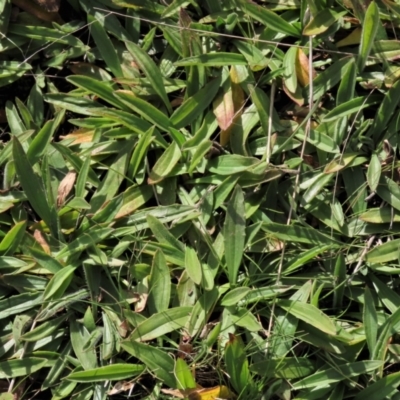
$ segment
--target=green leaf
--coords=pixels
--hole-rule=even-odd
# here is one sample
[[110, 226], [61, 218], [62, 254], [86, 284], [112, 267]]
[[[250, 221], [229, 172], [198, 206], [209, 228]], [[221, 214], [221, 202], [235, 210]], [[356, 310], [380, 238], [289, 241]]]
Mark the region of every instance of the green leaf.
[[367, 386], [354, 397], [354, 400], [366, 400], [364, 399], [373, 400], [383, 400], [387, 398], [392, 398], [391, 396], [398, 392], [398, 387], [400, 384], [400, 372], [397, 372], [390, 374]]
[[375, 347], [377, 339], [378, 328], [378, 324], [377, 315], [373, 298], [370, 289], [366, 286], [364, 294], [364, 304], [363, 321], [367, 343], [370, 354], [370, 357], [372, 357]]
[[168, 117], [161, 111], [148, 102], [145, 101], [137, 97], [132, 93], [128, 93], [124, 91], [116, 91], [114, 94], [122, 103], [130, 108], [147, 120], [151, 123], [157, 126], [164, 131], [168, 131], [170, 127], [170, 122]]
[[180, 149], [177, 143], [173, 142], [162, 155], [158, 159], [151, 172], [148, 179], [148, 183], [152, 185], [156, 184], [160, 182], [168, 176], [180, 159], [182, 154]]
[[96, 352], [95, 348], [86, 350], [85, 351], [84, 346], [89, 338], [90, 334], [83, 325], [79, 324], [72, 316], [70, 319], [70, 338], [75, 355], [79, 361], [82, 366], [84, 370], [91, 370], [97, 367], [97, 361]]
[[177, 384], [177, 388], [181, 390], [196, 388], [196, 382], [194, 378], [190, 369], [186, 363], [182, 358], [178, 357], [176, 360], [175, 366], [174, 373], [176, 377]]
[[358, 59], [358, 66], [359, 72], [363, 70], [374, 43], [375, 39], [380, 23], [379, 13], [379, 9], [375, 1], [372, 1], [368, 6], [362, 26], [361, 42], [360, 43]]
[[231, 306], [237, 305], [239, 301], [240, 301], [248, 295], [251, 290], [250, 288], [244, 287], [239, 287], [230, 291], [225, 295], [221, 301], [221, 305], [226, 307]]
[[265, 6], [260, 6], [254, 3], [241, 0], [242, 6], [243, 11], [251, 17], [260, 22], [269, 28], [277, 32], [287, 35], [291, 36], [300, 37], [302, 32], [294, 26], [275, 13], [269, 10]]
[[367, 180], [370, 187], [371, 191], [375, 192], [379, 183], [381, 174], [381, 163], [377, 155], [372, 153], [371, 157], [367, 172]]
[[212, 173], [220, 175], [230, 175], [248, 170], [249, 169], [259, 163], [261, 163], [259, 159], [251, 157], [246, 157], [239, 155], [231, 154], [233, 155], [223, 155], [211, 160], [207, 164], [207, 169]]
[[49, 228], [52, 234], [55, 238], [59, 238], [58, 221], [58, 216], [54, 208], [50, 208], [46, 193], [42, 179], [38, 177], [33, 170], [23, 149], [18, 139], [14, 136], [13, 141], [13, 155], [18, 178], [30, 203], [39, 216], [40, 216]]
[[230, 337], [225, 349], [224, 357], [228, 373], [230, 377], [230, 381], [233, 387], [237, 393], [241, 393], [245, 394], [248, 387], [251, 383], [251, 377], [248, 366], [248, 360], [246, 356], [245, 349], [243, 342], [240, 337], [230, 334]]
[[65, 379], [70, 381], [87, 383], [90, 382], [102, 382], [110, 380], [111, 381], [128, 379], [132, 377], [140, 374], [144, 371], [144, 367], [142, 365], [128, 364], [114, 364], [84, 371], [74, 372], [68, 375]]
[[375, 114], [373, 122], [371, 127], [368, 131], [366, 135], [373, 138], [374, 142], [377, 143], [386, 131], [387, 124], [392, 117], [400, 101], [400, 80], [397, 80], [385, 95], [378, 110]]
[[187, 273], [189, 277], [191, 280], [199, 286], [202, 280], [202, 267], [197, 255], [196, 251], [192, 248], [187, 246], [185, 252], [185, 268]]
[[382, 96], [367, 95], [369, 96], [363, 96], [354, 98], [345, 102], [343, 102], [338, 105], [332, 110], [324, 116], [323, 121], [332, 121], [336, 119], [356, 113], [360, 112], [363, 109], [371, 106], [372, 105], [380, 103], [382, 100]]
[[167, 353], [156, 347], [141, 343], [129, 340], [121, 341], [121, 347], [130, 354], [144, 363], [155, 376], [165, 383], [171, 388], [176, 388], [176, 380], [174, 374], [174, 361]]
[[200, 66], [198, 65], [215, 67], [219, 66], [240, 65], [247, 65], [248, 62], [244, 56], [240, 54], [224, 52], [220, 52], [216, 53], [208, 53], [190, 57], [184, 58], [180, 60], [175, 62], [174, 65], [179, 66]]
[[389, 261], [398, 260], [399, 256], [400, 246], [400, 239], [396, 239], [379, 245], [375, 247], [366, 254], [366, 261], [370, 263], [376, 263], [381, 264]]
[[229, 282], [232, 286], [236, 284], [239, 269], [243, 255], [245, 242], [245, 231], [246, 227], [245, 212], [244, 197], [242, 189], [237, 185], [234, 190], [231, 198], [228, 204], [223, 230], [225, 251], [225, 257], [227, 265]]
[[378, 361], [359, 361], [361, 362], [348, 363], [340, 365], [336, 365], [335, 368], [330, 368], [320, 371], [297, 382], [292, 386], [296, 390], [326, 385], [344, 380], [374, 371], [382, 365], [382, 362]]
[[0, 320], [8, 317], [11, 315], [19, 314], [24, 312], [42, 303], [43, 299], [42, 293], [25, 293], [6, 297], [8, 298], [0, 300]]
[[123, 74], [120, 61], [114, 47], [101, 22], [96, 19], [93, 15], [87, 14], [88, 25], [90, 23], [90, 32], [93, 38], [102, 57], [116, 78], [117, 77], [122, 77]]
[[165, 311], [153, 315], [141, 323], [137, 327], [130, 337], [131, 340], [135, 340], [148, 341], [157, 338], [170, 332], [182, 329], [186, 324], [190, 316], [190, 312], [192, 311], [192, 307], [177, 307], [175, 308], [171, 308]]
[[91, 77], [78, 75], [77, 75], [67, 77], [67, 81], [73, 84], [78, 87], [83, 89], [89, 92], [90, 94], [94, 94], [104, 100], [118, 108], [128, 111], [130, 109], [121, 101], [114, 96], [115, 88], [112, 83], [100, 81]]
[[61, 298], [71, 282], [76, 267], [72, 266], [68, 266], [63, 268], [54, 275], [49, 282], [44, 292], [43, 297], [44, 300], [53, 300]]
[[311, 375], [315, 371], [315, 367], [313, 362], [307, 358], [301, 357], [286, 357], [280, 359], [260, 361], [250, 365], [250, 370], [260, 375], [267, 377], [271, 377], [287, 379], [300, 378]]
[[145, 51], [140, 47], [132, 42], [126, 41], [125, 43], [128, 50], [131, 53], [140, 69], [142, 70], [148, 79], [151, 84], [152, 88], [154, 89], [166, 106], [168, 111], [171, 113], [172, 112], [172, 108], [166, 92], [165, 87], [162, 80], [162, 76], [159, 69]]
[[303, 35], [310, 36], [318, 35], [324, 32], [340, 18], [345, 15], [346, 15], [347, 11], [336, 12], [335, 10], [327, 8], [322, 9], [324, 10], [319, 11], [303, 29]]
[[23, 359], [6, 361], [0, 362], [0, 379], [14, 378], [19, 377], [27, 377], [39, 370], [45, 366], [48, 360], [46, 359], [34, 357], [28, 357]]
[[[334, 63], [328, 68], [316, 76], [313, 82], [314, 98], [318, 98], [326, 93], [334, 86], [340, 82], [346, 71], [349, 63], [352, 63], [352, 58], [342, 58]], [[308, 86], [304, 89], [308, 91]]]
[[286, 300], [277, 300], [276, 304], [283, 309], [297, 318], [328, 334], [332, 335], [336, 335], [336, 327], [332, 320], [329, 317], [316, 307], [310, 304], [296, 301]]
[[179, 108], [177, 108], [171, 116], [170, 121], [174, 126], [177, 129], [183, 128], [193, 122], [210, 104], [214, 99], [220, 87], [221, 83], [221, 74], [218, 77], [212, 80], [208, 83], [193, 96], [185, 100]]
[[161, 250], [157, 250], [154, 257], [153, 262], [150, 279], [149, 280], [149, 292], [147, 304], [148, 304], [150, 312], [153, 314], [167, 310], [170, 302], [171, 282], [170, 272], [166, 262], [164, 254]]
[[16, 251], [22, 240], [27, 226], [27, 221], [21, 221], [16, 224], [9, 230], [0, 243], [0, 256], [11, 255]]

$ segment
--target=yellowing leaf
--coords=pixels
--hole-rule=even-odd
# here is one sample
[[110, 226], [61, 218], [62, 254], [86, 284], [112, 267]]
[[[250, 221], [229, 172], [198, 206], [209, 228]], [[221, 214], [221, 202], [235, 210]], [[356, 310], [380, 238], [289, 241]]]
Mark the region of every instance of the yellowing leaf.
[[[303, 87], [307, 86], [310, 82], [310, 78], [309, 59], [302, 49], [299, 48], [297, 52], [295, 63], [296, 72], [297, 78], [298, 83]], [[314, 69], [312, 72], [312, 77], [314, 78], [316, 74]]]
[[343, 47], [351, 45], [359, 44], [361, 40], [362, 27], [357, 27], [346, 37], [338, 42], [336, 44], [337, 47]]
[[220, 385], [222, 386], [218, 386], [211, 388], [197, 390], [189, 394], [188, 399], [191, 400], [205, 400], [228, 399], [233, 399], [236, 397], [226, 386]]
[[220, 145], [225, 146], [229, 141], [230, 135], [233, 125], [241, 115], [241, 112], [244, 101], [244, 93], [240, 85], [240, 79], [236, 67], [232, 65], [230, 72], [230, 86], [226, 92], [219, 96], [217, 98], [214, 102], [214, 113], [217, 119], [218, 124], [221, 130], [220, 139]]

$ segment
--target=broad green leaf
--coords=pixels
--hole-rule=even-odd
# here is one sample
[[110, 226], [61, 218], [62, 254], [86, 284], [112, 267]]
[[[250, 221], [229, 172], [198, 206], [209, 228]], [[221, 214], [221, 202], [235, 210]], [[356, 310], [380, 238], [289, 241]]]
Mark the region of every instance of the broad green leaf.
[[262, 223], [262, 229], [268, 232], [273, 237], [275, 237], [281, 240], [284, 240], [302, 243], [317, 244], [325, 245], [329, 243], [333, 244], [333, 240], [327, 236], [312, 228], [304, 227], [297, 225], [287, 225], [272, 223]]
[[88, 14], [87, 15], [88, 24], [90, 24], [90, 32], [93, 38], [102, 57], [116, 78], [117, 77], [122, 77], [123, 74], [119, 58], [111, 41], [104, 27], [100, 21], [96, 19], [94, 15]]
[[220, 52], [216, 53], [208, 53], [196, 56], [184, 58], [174, 63], [177, 66], [196, 66], [201, 65], [214, 67], [218, 66], [241, 65], [247, 65], [248, 62], [244, 56], [240, 54], [224, 52]]
[[149, 175], [148, 182], [151, 185], [157, 184], [167, 177], [176, 165], [180, 159], [182, 154], [180, 149], [176, 142], [173, 142], [161, 156], [157, 161]]
[[383, 303], [391, 313], [395, 313], [400, 306], [400, 295], [398, 294], [385, 283], [383, 282], [372, 273], [369, 276], [374, 286], [376, 293]]
[[13, 141], [13, 155], [18, 178], [30, 203], [39, 216], [40, 216], [49, 228], [52, 234], [55, 238], [59, 238], [58, 221], [58, 216], [55, 209], [50, 207], [47, 197], [42, 179], [34, 172], [31, 165], [28, 160], [27, 156], [22, 147], [18, 139], [14, 136]]
[[225, 349], [224, 356], [227, 371], [230, 377], [230, 381], [233, 387], [237, 393], [241, 393], [245, 394], [249, 386], [252, 383], [248, 365], [248, 360], [246, 356], [245, 349], [243, 342], [240, 337], [235, 335], [231, 334], [228, 342]]
[[375, 247], [366, 254], [366, 261], [370, 263], [384, 263], [389, 261], [398, 260], [400, 253], [400, 239], [395, 239], [379, 245]]
[[171, 278], [169, 269], [166, 263], [165, 256], [161, 250], [157, 250], [154, 256], [149, 283], [149, 293], [147, 302], [150, 312], [154, 314], [167, 310], [170, 302], [171, 282]]
[[354, 98], [348, 101], [342, 103], [338, 105], [332, 110], [324, 116], [323, 121], [332, 121], [338, 118], [351, 115], [352, 114], [360, 112], [363, 109], [379, 103], [382, 101], [381, 96], [376, 96], [372, 95], [370, 96], [363, 96]]
[[36, 342], [50, 335], [57, 330], [60, 325], [65, 321], [67, 317], [65, 314], [61, 316], [53, 319], [49, 321], [43, 323], [37, 327], [21, 336], [21, 341], [32, 342]]
[[188, 125], [194, 121], [209, 105], [214, 99], [220, 87], [221, 83], [221, 74], [218, 77], [212, 80], [208, 83], [194, 95], [185, 100], [179, 108], [177, 108], [171, 116], [170, 121], [175, 128], [178, 129], [182, 128]]
[[297, 84], [296, 63], [296, 59], [298, 50], [297, 47], [291, 47], [286, 53], [283, 61], [284, 71], [284, 80], [286, 88], [292, 93], [295, 93], [297, 89]]
[[361, 72], [364, 68], [373, 45], [379, 26], [380, 22], [379, 13], [379, 9], [375, 1], [372, 1], [368, 6], [362, 26], [361, 42], [360, 43], [358, 59], [358, 68]]
[[67, 380], [77, 382], [83, 382], [87, 383], [92, 382], [102, 382], [110, 380], [112, 381], [117, 380], [121, 380], [128, 379], [132, 377], [140, 374], [144, 371], [144, 367], [142, 365], [130, 364], [113, 364], [86, 371], [73, 372], [66, 377]]
[[249, 42], [236, 40], [234, 44], [241, 54], [246, 58], [247, 62], [250, 67], [252, 71], [259, 71], [267, 67], [269, 61], [257, 47]]
[[131, 157], [128, 168], [128, 176], [134, 178], [136, 177], [139, 170], [141, 164], [146, 154], [151, 143], [154, 139], [154, 127], [153, 127], [143, 133], [138, 141], [134, 150]]
[[174, 375], [174, 362], [173, 358], [169, 356], [167, 352], [162, 351], [160, 348], [138, 342], [131, 340], [125, 340], [121, 342], [121, 347], [130, 354], [144, 363], [155, 376], [172, 388], [176, 387], [176, 379]]
[[97, 367], [97, 362], [96, 351], [93, 347], [93, 349], [84, 350], [84, 344], [88, 339], [90, 335], [84, 326], [80, 324], [72, 317], [70, 319], [70, 338], [71, 342], [75, 355], [79, 361], [84, 370], [91, 370]]
[[395, 222], [400, 222], [400, 214], [391, 208], [387, 207], [383, 207], [381, 208], [372, 208], [359, 215], [358, 218], [363, 221], [376, 224]]
[[199, 286], [202, 280], [202, 267], [197, 255], [196, 251], [192, 248], [187, 246], [185, 252], [185, 268], [188, 275], [191, 280]]
[[22, 240], [27, 226], [27, 221], [21, 221], [14, 225], [7, 233], [3, 238], [0, 243], [0, 256], [4, 256], [7, 255], [11, 256], [16, 251]]
[[167, 310], [153, 315], [138, 325], [138, 326], [130, 336], [130, 340], [148, 341], [159, 337], [168, 333], [182, 329], [185, 325], [189, 318], [193, 307], [177, 307], [168, 309]]
[[378, 376], [382, 378], [383, 372], [383, 364], [386, 358], [388, 347], [388, 341], [395, 331], [397, 331], [400, 320], [400, 309], [398, 309], [379, 327], [378, 336], [375, 347], [373, 353], [371, 357], [378, 360], [381, 360], [382, 364], [379, 368]]
[[186, 363], [182, 358], [179, 357], [176, 359], [174, 373], [176, 377], [177, 385], [178, 389], [184, 390], [187, 389], [196, 388], [196, 383], [191, 371], [189, 367]]
[[174, 236], [164, 225], [164, 224], [160, 222], [158, 218], [150, 214], [145, 217], [149, 227], [156, 238], [161, 244], [169, 245], [176, 248], [178, 251], [183, 253], [185, 248], [183, 244], [177, 239]]
[[25, 293], [23, 294], [13, 295], [1, 300], [0, 301], [0, 320], [8, 317], [11, 315], [19, 314], [24, 312], [42, 303], [43, 299], [42, 293]]
[[239, 301], [240, 301], [248, 295], [251, 290], [250, 288], [244, 287], [239, 287], [230, 291], [223, 297], [221, 301], [221, 305], [226, 307], [229, 306], [233, 306], [237, 305]]
[[275, 13], [269, 10], [265, 7], [254, 3], [241, 0], [242, 6], [243, 11], [251, 17], [265, 25], [267, 27], [277, 32], [287, 35], [291, 36], [300, 37], [301, 34], [299, 29], [293, 25], [289, 23], [281, 17]]
[[367, 135], [373, 138], [376, 144], [382, 138], [383, 134], [388, 123], [392, 116], [400, 101], [400, 80], [397, 80], [385, 95], [379, 108], [375, 115], [371, 128], [368, 130]]
[[[328, 68], [322, 72], [315, 78], [313, 82], [314, 98], [318, 98], [326, 93], [333, 87], [340, 82], [347, 68], [348, 64], [352, 62], [352, 58], [342, 58], [334, 63]], [[306, 86], [306, 91], [308, 88]]]
[[367, 386], [357, 394], [354, 398], [354, 400], [366, 400], [364, 399], [373, 400], [383, 400], [387, 398], [394, 398], [390, 396], [392, 396], [396, 393], [398, 393], [398, 387], [400, 384], [400, 372], [397, 372], [390, 374]]
[[62, 259], [83, 251], [87, 249], [90, 246], [94, 245], [99, 242], [110, 236], [114, 229], [108, 228], [97, 228], [84, 233], [79, 237], [74, 240], [67, 245], [56, 255], [56, 259]]
[[94, 94], [107, 102], [115, 107], [120, 108], [126, 111], [129, 111], [129, 109], [124, 103], [114, 96], [115, 88], [113, 84], [108, 82], [102, 82], [98, 80], [91, 77], [78, 75], [75, 75], [67, 77], [67, 81], [75, 85], [76, 86], [85, 90], [92, 94]]
[[73, 277], [74, 272], [76, 267], [72, 266], [68, 266], [57, 272], [51, 279], [45, 289], [43, 296], [43, 300], [54, 300], [62, 297], [65, 291], [68, 287]]
[[332, 9], [324, 8], [323, 10], [319, 11], [303, 29], [303, 35], [310, 36], [318, 35], [324, 32], [340, 18], [346, 14], [346, 11], [342, 11], [338, 12]]
[[47, 359], [40, 358], [34, 357], [26, 357], [28, 358], [0, 362], [0, 379], [14, 378], [19, 377], [26, 377], [30, 375], [44, 367], [47, 363]]
[[55, 120], [51, 120], [46, 122], [42, 128], [37, 134], [28, 148], [27, 157], [29, 161], [32, 166], [36, 164], [36, 163], [45, 153], [57, 127], [64, 115], [64, 112], [60, 112], [57, 116]]
[[245, 171], [249, 169], [259, 163], [261, 163], [259, 159], [251, 157], [246, 157], [239, 155], [231, 154], [233, 155], [223, 155], [211, 160], [207, 164], [207, 169], [212, 173], [225, 176]]
[[375, 347], [377, 338], [378, 328], [378, 323], [376, 310], [372, 295], [370, 289], [366, 286], [364, 297], [365, 295], [363, 318], [364, 327], [368, 348], [370, 353], [370, 357], [372, 357]]
[[313, 362], [309, 359], [302, 357], [287, 357], [280, 359], [274, 359], [257, 362], [251, 365], [249, 370], [266, 377], [273, 377], [287, 379], [300, 378], [311, 375], [315, 371], [315, 367]]
[[358, 362], [343, 364], [317, 372], [295, 383], [293, 387], [296, 390], [326, 385], [344, 380], [374, 371], [382, 365], [382, 362], [378, 361], [362, 361]]
[[329, 317], [316, 307], [311, 304], [288, 300], [277, 300], [276, 304], [283, 309], [297, 318], [328, 334], [332, 335], [336, 335], [336, 328], [334, 323]]
[[151, 104], [137, 97], [132, 93], [124, 91], [116, 91], [115, 96], [120, 99], [122, 103], [128, 107], [133, 110], [151, 123], [157, 126], [164, 131], [168, 131], [170, 127], [170, 123], [168, 118], [163, 112], [159, 110]]
[[400, 210], [400, 189], [397, 183], [385, 175], [381, 174], [380, 178], [379, 183], [376, 189], [377, 194], [385, 201], [397, 210]]
[[166, 92], [159, 69], [148, 55], [142, 48], [130, 41], [126, 41], [125, 43], [128, 50], [132, 55], [135, 59], [136, 63], [146, 76], [151, 84], [152, 88], [154, 89], [166, 106], [170, 114], [172, 111], [171, 105]]
[[231, 198], [228, 204], [223, 230], [225, 251], [225, 257], [227, 265], [228, 275], [229, 281], [232, 287], [236, 284], [239, 269], [243, 255], [245, 242], [245, 235], [246, 223], [245, 216], [244, 195], [242, 189], [237, 185], [234, 190]]
[[367, 172], [367, 180], [370, 188], [373, 193], [376, 189], [379, 183], [380, 178], [381, 174], [381, 163], [377, 155], [372, 153], [371, 157]]

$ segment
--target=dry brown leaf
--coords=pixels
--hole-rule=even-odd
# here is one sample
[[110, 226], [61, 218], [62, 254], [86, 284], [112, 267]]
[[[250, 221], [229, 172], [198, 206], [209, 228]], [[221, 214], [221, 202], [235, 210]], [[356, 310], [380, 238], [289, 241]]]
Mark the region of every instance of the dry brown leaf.
[[92, 142], [94, 133], [94, 130], [90, 130], [82, 128], [81, 129], [77, 129], [77, 130], [64, 136], [60, 136], [61, 139], [73, 139], [73, 142], [70, 144], [73, 145], [84, 143]]
[[134, 387], [135, 383], [131, 382], [121, 381], [123, 382], [117, 382], [112, 389], [107, 392], [107, 394], [111, 396], [119, 393], [123, 391], [127, 391]]
[[41, 246], [46, 254], [50, 255], [51, 253], [51, 252], [50, 248], [43, 234], [40, 230], [36, 229], [35, 230], [33, 235], [35, 239]]
[[71, 191], [74, 185], [76, 177], [76, 172], [72, 171], [69, 171], [64, 178], [60, 183], [58, 188], [57, 205], [59, 207], [63, 204], [64, 204], [66, 198]]
[[297, 88], [296, 93], [291, 93], [287, 88], [285, 84], [282, 85], [284, 91], [290, 99], [294, 101], [297, 105], [302, 106], [304, 105], [305, 101], [305, 100], [301, 92], [301, 90], [299, 86]]
[[59, 0], [38, 0], [35, 2], [31, 0], [12, 0], [12, 3], [21, 9], [43, 21], [49, 22], [53, 22], [64, 23], [61, 18], [57, 11], [59, 6]]
[[35, 0], [35, 2], [47, 11], [50, 12], [58, 12], [59, 10], [60, 4], [60, 0]]

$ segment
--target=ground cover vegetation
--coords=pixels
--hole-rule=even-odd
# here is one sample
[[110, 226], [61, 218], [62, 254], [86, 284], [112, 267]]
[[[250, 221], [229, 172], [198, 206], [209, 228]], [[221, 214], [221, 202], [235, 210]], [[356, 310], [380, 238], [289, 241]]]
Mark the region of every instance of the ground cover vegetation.
[[396, 0], [274, 0], [270, 1], [226, 0], [37, 0], [0, 0], [0, 179], [0, 399], [168, 399], [173, 397], [193, 399], [370, 399], [399, 399], [400, 317], [400, 222], [399, 155], [400, 47], [400, 3]]

